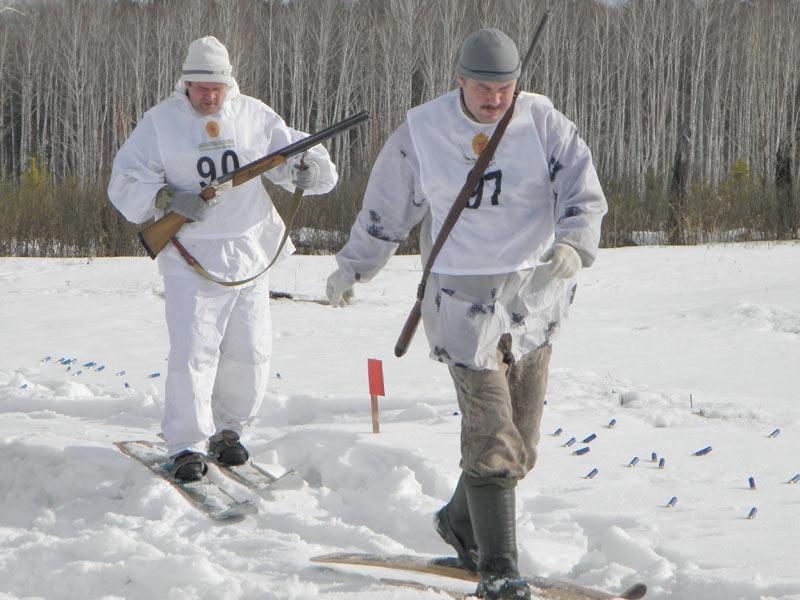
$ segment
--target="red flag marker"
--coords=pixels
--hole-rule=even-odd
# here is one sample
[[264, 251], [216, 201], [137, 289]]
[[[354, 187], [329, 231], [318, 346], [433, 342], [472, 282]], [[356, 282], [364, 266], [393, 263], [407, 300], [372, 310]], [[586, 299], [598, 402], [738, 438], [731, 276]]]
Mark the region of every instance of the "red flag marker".
[[373, 433], [379, 433], [379, 418], [377, 396], [385, 396], [382, 366], [382, 361], [378, 359], [368, 359], [368, 368], [369, 390], [371, 398], [371, 406]]

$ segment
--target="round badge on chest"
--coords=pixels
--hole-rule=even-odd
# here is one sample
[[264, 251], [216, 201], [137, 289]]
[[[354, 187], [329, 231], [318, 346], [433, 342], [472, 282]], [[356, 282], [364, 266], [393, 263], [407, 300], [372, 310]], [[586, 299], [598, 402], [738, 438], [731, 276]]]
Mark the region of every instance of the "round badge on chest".
[[474, 153], [478, 157], [482, 151], [486, 146], [488, 142], [488, 136], [484, 133], [479, 133], [473, 137], [471, 145]]
[[206, 132], [210, 138], [214, 138], [218, 137], [220, 133], [220, 127], [218, 123], [214, 121], [208, 121], [205, 126]]

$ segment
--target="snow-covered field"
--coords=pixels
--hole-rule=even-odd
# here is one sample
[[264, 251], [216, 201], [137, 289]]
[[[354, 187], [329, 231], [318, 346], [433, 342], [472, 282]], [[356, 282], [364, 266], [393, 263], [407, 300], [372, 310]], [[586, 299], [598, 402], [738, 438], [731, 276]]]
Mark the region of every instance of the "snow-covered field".
[[[115, 449], [111, 442], [126, 439], [156, 439], [161, 415], [167, 344], [160, 277], [149, 259], [0, 259], [0, 598], [97, 599], [441, 599], [440, 594], [384, 586], [369, 569], [324, 568], [308, 561], [311, 556], [340, 550], [437, 554], [448, 551], [431, 527], [431, 515], [447, 498], [458, 476], [459, 417], [446, 368], [430, 360], [421, 330], [405, 359], [393, 358], [393, 344], [413, 301], [420, 266], [418, 257], [398, 257], [370, 284], [356, 287], [356, 303], [345, 309], [284, 300], [273, 302], [274, 350], [269, 394], [249, 436], [249, 448], [263, 464], [297, 468], [308, 484], [299, 491], [276, 492], [271, 500], [255, 498], [261, 512], [234, 525], [217, 525], [198, 512], [169, 486]], [[800, 598], [800, 485], [787, 484], [800, 470], [800, 243], [602, 250], [596, 266], [583, 272], [572, 316], [555, 347], [538, 467], [518, 488], [518, 532], [522, 570], [617, 592], [639, 579], [650, 584], [649, 598], [714, 600]], [[321, 297], [333, 257], [294, 257], [275, 268], [271, 289]], [[371, 433], [366, 358], [383, 359], [386, 386], [379, 436]], [[650, 460], [653, 452], [666, 461], [663, 470]], [[584, 444], [592, 450], [580, 457], [572, 452]], [[708, 445], [714, 449], [703, 457], [692, 454]], [[472, 586], [449, 582], [453, 589], [468, 591]], [[60, 358], [78, 359], [68, 371]], [[579, 441], [593, 432], [598, 437], [587, 445]], [[572, 448], [562, 446], [570, 436], [579, 440]]]

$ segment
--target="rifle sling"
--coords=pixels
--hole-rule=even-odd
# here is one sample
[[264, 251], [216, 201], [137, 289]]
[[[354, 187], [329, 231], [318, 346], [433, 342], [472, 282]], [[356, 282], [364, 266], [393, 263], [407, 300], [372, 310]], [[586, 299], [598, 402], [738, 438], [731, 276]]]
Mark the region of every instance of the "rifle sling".
[[292, 196], [292, 200], [289, 209], [289, 218], [285, 225], [285, 229], [281, 241], [275, 254], [271, 261], [262, 271], [248, 278], [236, 281], [226, 281], [215, 277], [208, 272], [189, 252], [177, 237], [173, 237], [171, 241], [180, 254], [189, 265], [202, 277], [207, 280], [220, 285], [228, 287], [233, 287], [243, 285], [252, 281], [258, 278], [271, 268], [281, 254], [282, 249], [289, 237], [289, 232], [292, 224], [298, 212], [304, 191], [302, 188], [297, 187]]

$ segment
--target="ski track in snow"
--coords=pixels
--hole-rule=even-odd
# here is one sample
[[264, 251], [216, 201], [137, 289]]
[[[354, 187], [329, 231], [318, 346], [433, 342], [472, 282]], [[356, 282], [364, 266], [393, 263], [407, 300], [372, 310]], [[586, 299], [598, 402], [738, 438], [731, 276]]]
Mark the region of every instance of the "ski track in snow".
[[[260, 513], [234, 525], [216, 525], [192, 508], [178, 493], [112, 447], [119, 439], [156, 439], [163, 406], [164, 340], [160, 282], [151, 263], [141, 260], [0, 260], [0, 282], [5, 300], [0, 328], [19, 345], [0, 354], [0, 556], [0, 598], [171, 598], [324, 598], [332, 600], [442, 598], [437, 593], [385, 586], [376, 579], [386, 572], [315, 565], [308, 557], [334, 551], [442, 554], [448, 550], [431, 527], [432, 515], [448, 498], [458, 476], [459, 417], [445, 369], [427, 359], [421, 331], [408, 359], [384, 359], [388, 397], [380, 399], [382, 434], [372, 436], [364, 359], [391, 347], [413, 296], [420, 260], [399, 257], [369, 286], [358, 286], [356, 304], [341, 312], [311, 303], [273, 301], [275, 344], [270, 391], [248, 437], [254, 457], [273, 470], [296, 468], [307, 483], [298, 491], [277, 491], [262, 500], [241, 487], [240, 493], [257, 501]], [[737, 388], [719, 366], [732, 360], [723, 350], [735, 340], [747, 342], [754, 356], [728, 366], [745, 374], [750, 361], [773, 352], [796, 365], [800, 343], [800, 283], [795, 273], [800, 246], [748, 246], [720, 248], [659, 249], [668, 273], [700, 297], [707, 278], [696, 262], [711, 257], [720, 280], [736, 282], [706, 298], [670, 294], [646, 267], [653, 248], [607, 251], [589, 272], [554, 358], [537, 468], [517, 488], [520, 569], [614, 592], [640, 580], [649, 584], [648, 598], [743, 600], [800, 598], [796, 558], [800, 550], [795, 527], [800, 489], [785, 482], [800, 471], [797, 455], [800, 410], [785, 399], [798, 392], [797, 376], [775, 367], [761, 383], [764, 401], [753, 396], [747, 376]], [[298, 257], [281, 266], [273, 276], [273, 288], [318, 297], [333, 263], [331, 257]], [[784, 266], [773, 281], [753, 283], [753, 271], [766, 253]], [[705, 354], [710, 366], [687, 368], [672, 386], [663, 384], [664, 371]], [[593, 360], [582, 357], [593, 339], [603, 354]], [[456, 590], [469, 591], [472, 585], [438, 579]], [[663, 470], [650, 460], [651, 451], [667, 462]], [[710, 444], [713, 452], [699, 458], [692, 453]], [[753, 505], [759, 508], [754, 521], [744, 519]], [[759, 489], [748, 489], [747, 476], [755, 476]], [[592, 450], [582, 457], [571, 453], [584, 445]], [[784, 291], [765, 296], [765, 286]]]

